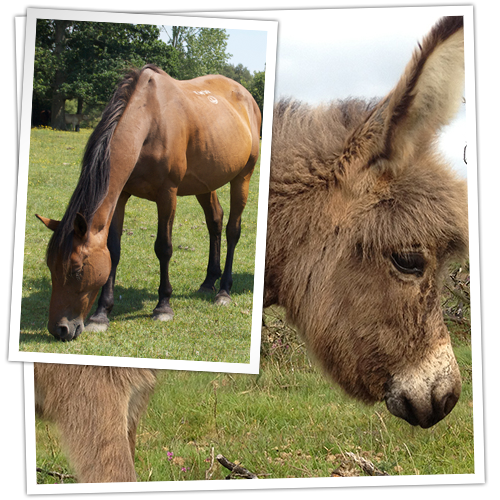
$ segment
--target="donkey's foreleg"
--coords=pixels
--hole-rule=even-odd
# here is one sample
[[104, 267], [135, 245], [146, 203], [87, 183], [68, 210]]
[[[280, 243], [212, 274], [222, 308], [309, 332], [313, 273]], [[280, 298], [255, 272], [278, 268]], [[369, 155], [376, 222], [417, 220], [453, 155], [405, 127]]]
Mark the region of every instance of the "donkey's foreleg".
[[131, 436], [134, 441], [137, 422], [147, 403], [147, 399], [154, 386], [154, 376], [151, 371], [89, 366], [37, 364], [35, 368], [35, 388], [37, 411], [40, 416], [54, 422], [59, 430], [63, 448], [66, 452], [79, 482], [115, 482], [136, 481]]
[[211, 292], [215, 290], [215, 283], [221, 276], [220, 258], [221, 248], [221, 239], [223, 220], [223, 211], [215, 191], [197, 196], [198, 201], [204, 210], [207, 227], [210, 236], [209, 257], [206, 277], [199, 290], [201, 292]]
[[[137, 480], [134, 463], [134, 455], [131, 451], [130, 435], [127, 428], [126, 408], [114, 401], [106, 402], [109, 410], [117, 413], [120, 418], [114, 418], [113, 426], [106, 421], [108, 414], [97, 407], [95, 401], [85, 401], [81, 403], [95, 409], [93, 413], [87, 417], [84, 428], [76, 430], [66, 422], [58, 421], [63, 447], [69, 451], [69, 457], [79, 482], [84, 483], [111, 482], [133, 482]], [[133, 441], [135, 445], [135, 427], [134, 427]]]
[[231, 181], [230, 200], [230, 213], [228, 222], [226, 228], [227, 250], [226, 259], [223, 273], [220, 284], [220, 289], [214, 302], [218, 305], [224, 305], [230, 303], [230, 292], [232, 285], [232, 269], [235, 249], [240, 237], [241, 231], [241, 216], [247, 202], [251, 172], [243, 177], [238, 177]]
[[159, 301], [153, 312], [153, 319], [163, 321], [167, 321], [173, 319], [173, 311], [170, 305], [170, 298], [172, 294], [172, 287], [169, 280], [169, 263], [173, 252], [172, 243], [172, 231], [175, 213], [177, 198], [177, 188], [171, 187], [163, 191], [161, 200], [157, 200], [158, 218], [158, 227], [157, 238], [155, 242], [155, 252], [160, 264], [160, 284], [158, 289]]
[[106, 331], [110, 323], [108, 317], [114, 305], [114, 287], [117, 267], [119, 263], [121, 250], [121, 237], [123, 228], [125, 207], [130, 195], [126, 193], [122, 193], [119, 198], [109, 230], [107, 244], [112, 263], [110, 275], [107, 281], [103, 287], [98, 302], [96, 310], [93, 315], [89, 318], [89, 322], [85, 328], [86, 331]]

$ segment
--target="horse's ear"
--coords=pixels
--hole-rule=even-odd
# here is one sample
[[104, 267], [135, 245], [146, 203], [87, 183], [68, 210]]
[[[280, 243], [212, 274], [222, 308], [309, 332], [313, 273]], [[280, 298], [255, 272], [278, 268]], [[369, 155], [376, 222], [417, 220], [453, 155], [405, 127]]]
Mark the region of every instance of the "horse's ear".
[[77, 213], [75, 218], [74, 225], [74, 231], [76, 236], [82, 239], [85, 239], [87, 234], [88, 226], [87, 222], [85, 218], [82, 214], [78, 213]]
[[397, 85], [384, 101], [385, 131], [383, 157], [388, 159], [394, 166], [406, 164], [414, 155], [418, 148], [434, 140], [441, 128], [450, 123], [457, 112], [462, 101], [464, 86], [464, 40], [463, 17], [444, 17], [435, 25], [414, 54]]
[[59, 225], [60, 221], [49, 219], [41, 216], [37, 214], [34, 215], [49, 229], [53, 231], [55, 231]]

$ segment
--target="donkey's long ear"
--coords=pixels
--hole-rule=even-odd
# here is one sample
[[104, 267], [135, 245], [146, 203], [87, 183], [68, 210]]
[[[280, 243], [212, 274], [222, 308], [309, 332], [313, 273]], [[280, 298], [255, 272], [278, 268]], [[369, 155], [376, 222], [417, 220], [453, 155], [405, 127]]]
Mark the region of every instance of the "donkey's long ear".
[[462, 100], [464, 84], [464, 42], [463, 17], [444, 17], [435, 25], [414, 54], [399, 82], [388, 97], [386, 112], [386, 131], [384, 156], [391, 161], [404, 162], [413, 156], [416, 149], [434, 138], [439, 130], [450, 122], [457, 112]]
[[442, 17], [415, 51], [396, 87], [375, 107], [365, 122], [347, 139], [341, 159], [342, 165], [360, 161], [365, 166], [376, 166], [396, 173], [398, 169], [407, 165], [419, 150], [425, 150], [441, 128], [449, 123], [456, 113], [462, 100], [464, 80], [464, 48], [463, 17]]

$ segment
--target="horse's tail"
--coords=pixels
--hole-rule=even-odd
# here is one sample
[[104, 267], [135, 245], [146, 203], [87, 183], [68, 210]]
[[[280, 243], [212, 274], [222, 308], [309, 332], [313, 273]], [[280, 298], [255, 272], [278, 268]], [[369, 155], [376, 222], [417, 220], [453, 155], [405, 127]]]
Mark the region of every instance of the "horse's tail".
[[73, 230], [76, 213], [82, 214], [89, 224], [107, 194], [109, 186], [110, 162], [110, 146], [112, 137], [116, 127], [135, 89], [140, 76], [143, 70], [148, 68], [158, 72], [158, 68], [152, 65], [146, 65], [141, 70], [133, 69], [128, 72], [118, 85], [110, 101], [103, 112], [101, 120], [91, 135], [87, 143], [83, 157], [80, 178], [63, 217], [49, 244], [47, 251], [47, 259], [54, 257], [61, 251], [63, 252], [62, 259], [66, 262], [72, 247], [70, 235]]

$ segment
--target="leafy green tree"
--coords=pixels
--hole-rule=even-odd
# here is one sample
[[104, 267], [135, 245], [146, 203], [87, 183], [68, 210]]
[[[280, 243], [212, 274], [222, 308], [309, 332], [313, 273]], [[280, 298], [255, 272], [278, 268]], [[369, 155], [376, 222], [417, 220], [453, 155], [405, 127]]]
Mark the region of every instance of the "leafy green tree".
[[226, 64], [222, 70], [221, 74], [230, 78], [245, 86], [245, 84], [251, 84], [253, 77], [250, 71], [247, 67], [243, 66], [240, 62], [238, 65], [230, 64]]
[[108, 102], [117, 82], [127, 68], [132, 66], [139, 67], [147, 63], [154, 63], [175, 77], [179, 72], [177, 52], [159, 39], [160, 30], [157, 26], [56, 20], [38, 20], [36, 37], [33, 106], [34, 112], [41, 107], [46, 110], [49, 103], [52, 114], [52, 127], [61, 129], [65, 128], [64, 119], [64, 104], [67, 99], [78, 99], [80, 109], [85, 101], [86, 105], [104, 104]]
[[166, 34], [168, 38], [168, 44], [177, 51], [179, 62], [179, 73], [178, 77], [181, 79], [190, 79], [199, 76], [210, 74], [220, 74], [232, 55], [226, 52], [228, 35], [225, 29], [211, 28], [205, 28], [178, 26], [167, 27], [163, 25], [162, 29]]
[[253, 78], [251, 83], [248, 88], [249, 92], [251, 93], [258, 105], [262, 114], [263, 112], [264, 99], [265, 77], [265, 70], [260, 72], [254, 72]]

